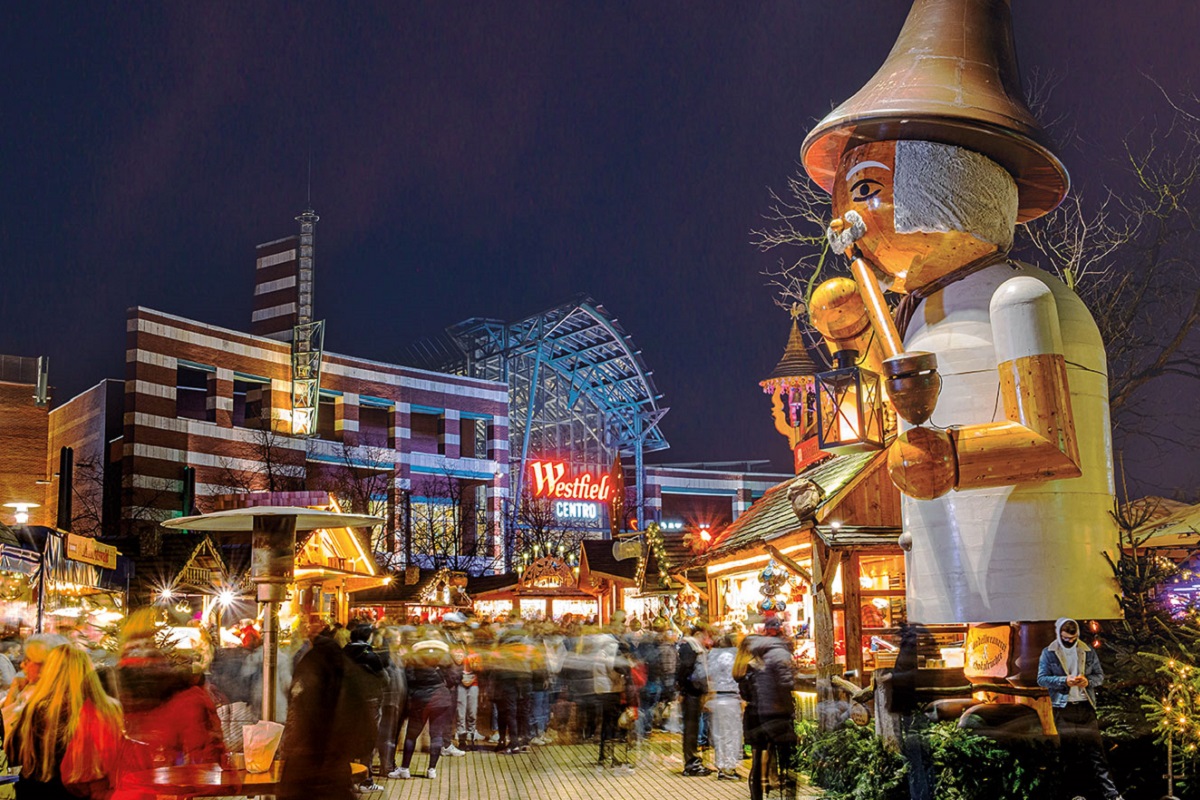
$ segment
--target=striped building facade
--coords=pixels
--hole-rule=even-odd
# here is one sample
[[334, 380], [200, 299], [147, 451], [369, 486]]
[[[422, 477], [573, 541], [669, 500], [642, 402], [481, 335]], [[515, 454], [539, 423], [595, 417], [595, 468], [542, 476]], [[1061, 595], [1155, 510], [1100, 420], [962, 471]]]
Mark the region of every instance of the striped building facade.
[[[488, 529], [502, 531], [502, 511], [508, 488], [508, 388], [504, 383], [436, 373], [332, 353], [323, 354], [317, 437], [291, 437], [291, 347], [255, 323], [260, 335], [225, 329], [138, 306], [128, 312], [123, 438], [121, 444], [122, 504], [125, 515], [146, 518], [145, 509], [156, 509], [168, 516], [179, 516], [185, 466], [195, 469], [195, 508], [209, 512], [213, 496], [246, 491], [282, 491], [338, 485], [340, 474], [372, 475], [386, 486], [390, 546], [402, 550], [406, 499], [425, 476], [442, 476], [481, 485]], [[495, 548], [502, 547], [502, 536], [494, 536]]]

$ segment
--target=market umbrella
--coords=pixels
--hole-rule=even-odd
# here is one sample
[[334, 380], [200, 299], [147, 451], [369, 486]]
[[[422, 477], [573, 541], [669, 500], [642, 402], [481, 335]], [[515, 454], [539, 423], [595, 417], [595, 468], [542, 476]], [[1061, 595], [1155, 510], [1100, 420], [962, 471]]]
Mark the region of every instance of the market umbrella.
[[301, 507], [260, 506], [171, 519], [162, 523], [165, 528], [217, 532], [245, 532], [251, 534], [251, 580], [257, 585], [257, 601], [266, 604], [263, 627], [263, 719], [274, 721], [276, 708], [275, 700], [278, 671], [278, 603], [286, 598], [287, 587], [293, 580], [296, 532], [330, 528], [369, 527], [385, 522], [382, 518], [366, 515], [341, 513]]

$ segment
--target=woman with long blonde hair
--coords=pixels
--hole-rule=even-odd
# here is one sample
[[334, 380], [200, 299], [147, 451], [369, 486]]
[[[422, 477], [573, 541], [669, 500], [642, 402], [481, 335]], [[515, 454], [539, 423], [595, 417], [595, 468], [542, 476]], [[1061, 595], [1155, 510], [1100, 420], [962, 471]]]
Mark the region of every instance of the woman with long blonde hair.
[[115, 769], [122, 740], [122, 714], [119, 704], [105, 693], [87, 652], [76, 644], [62, 644], [49, 652], [33, 694], [18, 718], [12, 735], [5, 745], [10, 764], [20, 765], [21, 777], [16, 786], [17, 799], [78, 797], [106, 798], [114, 788], [110, 777]]

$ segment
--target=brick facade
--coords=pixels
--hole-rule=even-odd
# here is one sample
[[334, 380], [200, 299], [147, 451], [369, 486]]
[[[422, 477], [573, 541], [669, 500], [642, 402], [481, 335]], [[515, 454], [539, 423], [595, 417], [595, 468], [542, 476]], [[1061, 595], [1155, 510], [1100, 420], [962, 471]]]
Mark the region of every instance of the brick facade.
[[[54, 525], [55, 512], [51, 505], [56, 488], [40, 481], [48, 481], [54, 470], [47, 469], [47, 445], [49, 425], [48, 408], [36, 406], [34, 399], [35, 384], [0, 382], [0, 428], [4, 440], [2, 457], [0, 461], [0, 505], [13, 502], [32, 502], [41, 507], [28, 510], [30, 524]], [[6, 522], [11, 524], [13, 520], [11, 508], [0, 508]]]
[[[290, 437], [290, 352], [288, 344], [138, 307], [128, 314], [124, 426], [121, 447], [122, 506], [127, 520], [135, 522], [178, 515], [184, 465], [196, 469], [196, 504], [201, 511], [214, 510], [211, 497], [242, 491], [293, 491], [336, 482], [336, 474], [351, 469], [388, 473], [386, 491], [393, 526], [403, 526], [401, 500], [413, 487], [413, 477], [422, 473], [485, 481], [489, 518], [498, 525], [508, 484], [507, 442], [508, 388], [503, 383], [436, 373], [326, 352], [322, 365], [321, 406], [320, 439]], [[465, 417], [487, 420], [488, 458], [474, 458], [475, 452], [460, 454], [460, 421]], [[412, 408], [438, 415], [436, 446], [420, 453], [413, 447]]]

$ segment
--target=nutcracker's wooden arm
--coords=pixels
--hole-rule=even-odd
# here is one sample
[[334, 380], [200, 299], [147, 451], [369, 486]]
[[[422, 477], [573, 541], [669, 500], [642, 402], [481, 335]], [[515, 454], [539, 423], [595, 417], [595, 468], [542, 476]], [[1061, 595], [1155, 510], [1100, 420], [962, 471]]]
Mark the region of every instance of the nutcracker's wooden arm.
[[919, 427], [906, 431], [893, 444], [889, 456], [889, 470], [895, 483], [906, 495], [929, 500], [953, 489], [982, 488], [1079, 477], [1081, 471], [1057, 310], [1050, 288], [1035, 278], [1020, 275], [1003, 283], [991, 298], [990, 311], [1005, 420], [957, 427], [942, 431]]

